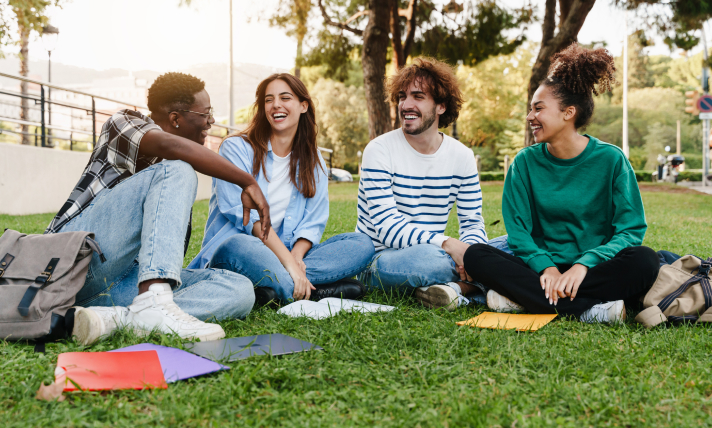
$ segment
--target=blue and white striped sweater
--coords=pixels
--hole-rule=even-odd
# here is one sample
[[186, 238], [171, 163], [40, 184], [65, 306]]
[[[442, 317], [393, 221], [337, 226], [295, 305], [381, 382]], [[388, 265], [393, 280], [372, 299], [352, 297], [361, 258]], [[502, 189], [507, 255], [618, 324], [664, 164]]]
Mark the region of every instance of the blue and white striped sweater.
[[434, 155], [423, 155], [415, 151], [406, 141], [400, 128], [382, 136], [370, 143], [365, 150], [358, 196], [358, 221], [356, 230], [366, 234], [372, 238], [377, 251], [386, 248], [403, 248], [413, 245], [429, 243], [440, 246], [447, 237], [443, 235], [451, 208], [457, 203], [460, 240], [469, 243], [487, 242], [482, 215], [482, 196], [473, 152], [452, 138], [445, 136], [441, 146]]

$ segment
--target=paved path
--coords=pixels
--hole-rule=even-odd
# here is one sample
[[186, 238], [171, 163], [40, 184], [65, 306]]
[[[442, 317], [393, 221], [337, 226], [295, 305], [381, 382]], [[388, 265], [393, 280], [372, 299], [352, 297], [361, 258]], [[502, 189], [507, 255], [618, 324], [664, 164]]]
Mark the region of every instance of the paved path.
[[681, 182], [677, 185], [683, 186], [696, 191], [712, 195], [712, 184], [708, 184], [710, 185], [704, 187], [695, 182], [696, 185], [689, 185], [692, 183], [688, 182]]

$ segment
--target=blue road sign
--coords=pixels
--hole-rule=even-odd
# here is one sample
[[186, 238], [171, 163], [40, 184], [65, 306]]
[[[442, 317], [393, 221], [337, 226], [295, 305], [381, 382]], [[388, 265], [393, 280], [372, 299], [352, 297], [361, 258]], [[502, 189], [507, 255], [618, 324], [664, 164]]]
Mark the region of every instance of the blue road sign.
[[705, 113], [712, 112], [712, 96], [710, 95], [702, 95], [698, 100], [697, 107], [700, 112]]

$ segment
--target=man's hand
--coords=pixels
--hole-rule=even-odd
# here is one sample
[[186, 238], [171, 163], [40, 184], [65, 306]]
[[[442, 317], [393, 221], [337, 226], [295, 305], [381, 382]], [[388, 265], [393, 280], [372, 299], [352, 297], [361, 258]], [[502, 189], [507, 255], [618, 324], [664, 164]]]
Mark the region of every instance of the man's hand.
[[463, 265], [458, 265], [457, 268], [459, 274], [462, 282], [469, 282], [471, 283], [474, 282], [474, 281], [471, 276], [467, 273]]
[[546, 268], [542, 273], [540, 277], [540, 283], [542, 288], [545, 292], [545, 296], [549, 301], [550, 305], [554, 303], [552, 285], [558, 280], [561, 275], [557, 267], [553, 267]]
[[447, 252], [452, 258], [457, 266], [464, 266], [463, 258], [466, 251], [469, 248], [470, 244], [465, 243], [454, 238], [448, 238], [442, 245], [443, 250]]
[[552, 286], [552, 296], [556, 305], [559, 297], [563, 298], [569, 296], [571, 301], [575, 298], [578, 290], [588, 271], [588, 267], [580, 264], [574, 264], [571, 268], [559, 277]]
[[250, 214], [250, 209], [257, 209], [260, 219], [261, 233], [255, 235], [264, 242], [266, 242], [271, 225], [269, 209], [269, 206], [261, 190], [256, 182], [243, 189], [241, 196], [241, 200], [243, 205], [243, 226], [248, 225]]

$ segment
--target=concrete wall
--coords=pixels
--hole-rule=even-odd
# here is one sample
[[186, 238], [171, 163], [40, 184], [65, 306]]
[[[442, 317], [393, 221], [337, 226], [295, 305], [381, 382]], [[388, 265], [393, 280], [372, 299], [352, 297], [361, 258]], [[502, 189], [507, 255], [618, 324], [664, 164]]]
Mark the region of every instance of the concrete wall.
[[[91, 155], [85, 152], [75, 152], [0, 143], [0, 214], [20, 215], [57, 212], [64, 203], [79, 179]], [[210, 198], [211, 178], [198, 173], [199, 182], [196, 200]]]

